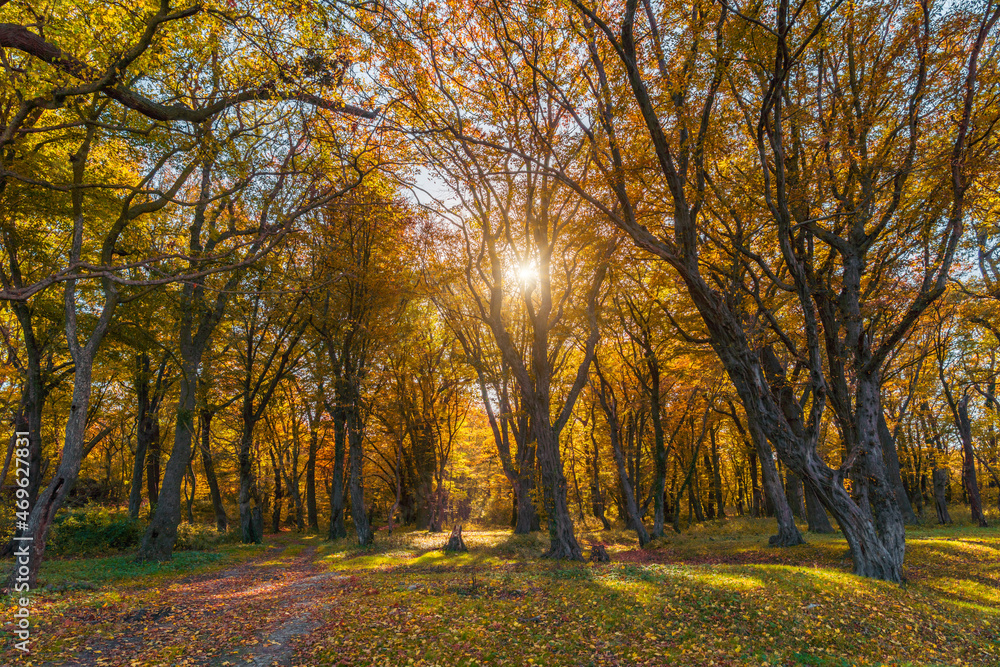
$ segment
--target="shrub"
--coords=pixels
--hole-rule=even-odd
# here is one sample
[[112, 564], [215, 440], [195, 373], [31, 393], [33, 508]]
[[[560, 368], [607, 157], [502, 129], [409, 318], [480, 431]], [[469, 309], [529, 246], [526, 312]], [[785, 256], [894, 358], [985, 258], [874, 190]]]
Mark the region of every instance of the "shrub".
[[225, 539], [235, 531], [220, 534], [214, 526], [197, 523], [193, 524], [185, 522], [178, 526], [175, 550], [180, 551], [201, 551], [210, 550], [222, 542], [233, 541]]
[[137, 546], [144, 531], [144, 525], [137, 519], [132, 519], [126, 511], [93, 504], [89, 504], [81, 508], [64, 511], [56, 516], [48, 549], [56, 555], [87, 555], [132, 549]]

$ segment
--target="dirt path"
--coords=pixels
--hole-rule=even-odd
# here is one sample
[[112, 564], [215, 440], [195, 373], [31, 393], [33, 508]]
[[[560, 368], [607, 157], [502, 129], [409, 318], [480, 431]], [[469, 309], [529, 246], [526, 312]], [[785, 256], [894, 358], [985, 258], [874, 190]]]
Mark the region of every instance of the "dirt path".
[[334, 596], [350, 582], [348, 577], [324, 572], [314, 563], [316, 547], [306, 547], [294, 556], [287, 555], [287, 545], [280, 545], [256, 559], [219, 572], [186, 577], [166, 583], [162, 589], [123, 588], [121, 602], [95, 609], [87, 606], [74, 607], [39, 631], [48, 640], [62, 641], [65, 658], [45, 665], [252, 665], [260, 667], [291, 664], [295, 640], [320, 626], [319, 616], [333, 604]]
[[291, 618], [270, 633], [258, 648], [248, 651], [243, 657], [244, 662], [255, 667], [265, 667], [273, 665], [290, 666], [294, 647], [290, 642], [295, 638], [312, 632], [322, 625], [319, 617], [332, 606], [332, 601], [323, 601], [326, 597], [323, 590], [323, 585], [347, 577], [331, 573], [322, 573], [302, 579], [289, 586], [289, 592], [300, 601], [293, 604], [289, 611]]

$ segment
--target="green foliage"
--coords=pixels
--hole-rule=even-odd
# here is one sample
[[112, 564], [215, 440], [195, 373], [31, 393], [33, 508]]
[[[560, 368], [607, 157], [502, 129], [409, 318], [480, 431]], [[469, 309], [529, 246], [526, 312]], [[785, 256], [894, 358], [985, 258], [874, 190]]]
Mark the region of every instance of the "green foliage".
[[123, 551], [137, 547], [145, 527], [140, 520], [131, 518], [126, 511], [110, 508], [95, 504], [89, 504], [80, 509], [68, 510], [57, 515], [54, 522], [54, 532], [47, 549], [54, 555], [92, 555], [115, 551]]
[[[84, 507], [60, 512], [55, 519], [53, 536], [49, 544], [49, 553], [58, 556], [90, 556], [113, 552], [129, 551], [138, 547], [146, 527], [142, 520], [130, 518], [127, 511], [95, 504], [89, 504]], [[220, 533], [212, 525], [186, 522], [178, 526], [175, 547], [176, 551], [211, 551], [224, 544], [232, 544], [239, 541], [239, 531]]]
[[174, 547], [176, 551], [199, 551], [210, 550], [221, 544], [237, 542], [239, 538], [239, 532], [231, 530], [220, 534], [215, 527], [210, 525], [197, 523], [193, 524], [185, 522], [178, 526], [176, 541]]

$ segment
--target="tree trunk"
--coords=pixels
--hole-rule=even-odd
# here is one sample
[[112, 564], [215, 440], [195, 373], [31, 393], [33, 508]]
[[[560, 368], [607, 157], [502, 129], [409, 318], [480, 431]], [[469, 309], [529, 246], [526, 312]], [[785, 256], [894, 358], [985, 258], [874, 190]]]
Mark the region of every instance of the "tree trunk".
[[[764, 434], [758, 425], [754, 423], [748, 413], [746, 430], [732, 405], [730, 416], [745, 442], [749, 431], [749, 439], [753, 446], [749, 451], [754, 491], [754, 503], [757, 507], [759, 517], [763, 508], [765, 499], [769, 500], [778, 524], [778, 533], [769, 538], [769, 544], [773, 546], [793, 546], [805, 543], [794, 521], [793, 514], [785, 496], [772, 454]], [[764, 490], [762, 495], [758, 487], [755, 462], [759, 463]]]
[[257, 494], [254, 482], [252, 453], [254, 424], [252, 418], [245, 411], [238, 455], [239, 480], [240, 486], [238, 500], [240, 523], [242, 530], [242, 542], [246, 544], [258, 544], [262, 542], [262, 532], [256, 530], [251, 511], [254, 498]]
[[591, 411], [591, 431], [590, 435], [592, 444], [592, 454], [588, 462], [591, 474], [591, 481], [590, 486], [592, 505], [592, 512], [595, 518], [601, 521], [603, 530], [611, 530], [611, 525], [605, 515], [605, 501], [603, 492], [600, 481], [600, 457], [595, 432], [596, 425], [593, 411]]
[[[860, 444], [858, 469], [865, 480], [869, 501], [862, 507], [844, 508], [844, 517], [834, 514], [851, 547], [855, 573], [894, 582], [901, 582], [901, 568], [905, 554], [905, 531], [902, 514], [898, 505], [894, 489], [887, 476], [878, 429], [878, 421], [882, 413], [878, 379], [870, 374], [857, 377], [855, 434]], [[872, 522], [866, 521], [864, 509], [871, 507]], [[827, 504], [831, 511], [835, 509]]]
[[[834, 515], [851, 548], [855, 574], [896, 582], [901, 580], [901, 568], [905, 552], [905, 529], [892, 486], [888, 483], [878, 430], [878, 420], [882, 410], [878, 379], [874, 370], [855, 377], [854, 412], [848, 416], [846, 384], [837, 389], [840, 410], [835, 413], [842, 429], [851, 444], [850, 451], [858, 460], [849, 468], [857, 472], [868, 500], [858, 504], [844, 488], [837, 472], [829, 468], [816, 454], [815, 439], [819, 433], [813, 428], [807, 438], [801, 409], [771, 346], [766, 346], [758, 356], [760, 369], [740, 362], [735, 354], [717, 347], [748, 412], [749, 420], [769, 425], [767, 433], [784, 457], [787, 465], [810, 485], [825, 507]], [[777, 405], [769, 401], [758, 380], [760, 372], [765, 374]], [[786, 428], [776, 419], [778, 411], [785, 419]], [[779, 497], [769, 493], [772, 503], [779, 503]], [[775, 505], [776, 513], [781, 514], [787, 509]]]
[[161, 437], [158, 414], [147, 415], [148, 422], [146, 467], [147, 493], [151, 509], [158, 503], [160, 483], [160, 441]]
[[736, 510], [738, 516], [743, 516], [745, 512], [746, 496], [746, 487], [744, 475], [742, 470], [738, 470], [736, 476], [737, 491], [736, 500]]
[[617, 412], [617, 402], [613, 395], [609, 397], [605, 382], [602, 377], [602, 385], [598, 395], [610, 429], [610, 438], [622, 493], [630, 525], [636, 532], [641, 549], [651, 540], [639, 516], [638, 508], [632, 486], [629, 481], [624, 454], [622, 448], [620, 434], [620, 425]]
[[274, 506], [272, 512], [272, 533], [280, 533], [280, 525], [282, 502], [284, 496], [282, 486], [282, 474], [280, 460], [275, 457], [273, 450], [268, 451], [272, 462], [272, 467], [274, 479]]
[[[15, 416], [13, 421], [14, 431], [8, 440], [8, 445], [4, 460], [3, 468], [0, 472], [0, 489], [5, 485], [7, 475], [9, 471], [11, 462], [14, 457], [15, 450], [18, 449], [17, 442], [20, 439], [25, 438], [28, 431], [28, 425], [27, 421], [24, 417], [23, 410], [19, 410]], [[8, 555], [4, 552], [3, 556]]]
[[225, 532], [228, 527], [228, 520], [222, 500], [210, 447], [211, 431], [211, 422], [215, 413], [204, 408], [200, 413], [200, 442], [199, 447], [213, 505], [218, 532]]
[[804, 484], [804, 493], [807, 519], [809, 532], [818, 533], [831, 533], [835, 532], [830, 522], [826, 511], [809, 484]]
[[946, 468], [933, 468], [933, 482], [935, 503], [937, 515], [938, 524], [950, 524], [952, 521], [948, 512], [946, 496], [947, 492], [949, 470]]
[[759, 519], [762, 515], [762, 492], [759, 484], [758, 471], [758, 465], [756, 449], [747, 443], [745, 443], [747, 452], [751, 477], [751, 516]]
[[914, 525], [919, 523], [903, 484], [901, 474], [896, 441], [889, 429], [883, 411], [880, 410], [878, 422], [878, 432], [889, 481], [892, 485], [897, 503], [902, 514], [904, 522], [909, 525]]
[[434, 494], [434, 476], [436, 465], [436, 454], [434, 442], [434, 431], [431, 424], [427, 421], [417, 420], [411, 430], [412, 456], [415, 474], [416, 510], [416, 525], [418, 529], [435, 531], [432, 525], [435, 499]]
[[[63, 504], [77, 481], [82, 461], [88, 410], [91, 392], [93, 359], [91, 351], [84, 349], [75, 354], [74, 384], [69, 415], [66, 422], [64, 446], [59, 466], [50, 482], [32, 507], [28, 520], [28, 528], [22, 533], [32, 539], [20, 541], [15, 548], [15, 561], [7, 586], [9, 591], [17, 584], [26, 583], [30, 589], [35, 587], [37, 576], [45, 551], [49, 529], [57, 511]], [[22, 548], [28, 553], [27, 565], [19, 564]]]
[[285, 474], [285, 485], [290, 495], [295, 513], [296, 530], [301, 533], [305, 531], [305, 510], [300, 489], [298, 483], [298, 467], [290, 453], [288, 463], [284, 466]]
[[128, 508], [129, 516], [134, 519], [138, 518], [142, 498], [141, 491], [147, 447], [147, 443], [144, 438], [140, 437], [137, 428], [136, 449], [134, 456], [132, 479], [130, 485], [129, 504]]
[[705, 475], [708, 480], [709, 491], [707, 501], [703, 503], [705, 517], [710, 520], [715, 519], [715, 508], [714, 471], [710, 452], [703, 455], [703, 461], [705, 469]]
[[164, 356], [159, 365], [152, 388], [149, 383], [153, 380], [149, 354], [143, 351], [136, 359], [136, 371], [134, 380], [137, 400], [136, 423], [136, 448], [129, 502], [129, 514], [134, 518], [138, 517], [141, 501], [141, 489], [143, 478], [143, 466], [146, 466], [147, 490], [151, 510], [157, 501], [159, 486], [160, 433], [159, 412], [166, 388], [164, 381], [167, 368], [168, 357]]
[[[681, 533], [680, 522], [680, 516], [683, 496], [685, 491], [689, 489], [691, 483], [696, 469], [697, 458], [697, 448], [691, 463], [688, 467], [687, 471], [680, 487], [674, 499], [673, 506], [674, 511], [672, 525], [674, 531], [679, 534]], [[693, 513], [693, 509], [689, 492], [688, 497], [688, 503], [689, 511], [688, 524], [690, 525]]]
[[806, 512], [804, 504], [803, 487], [801, 479], [790, 470], [786, 470], [785, 493], [786, 499], [789, 504], [794, 516], [800, 519], [806, 518]]
[[913, 496], [915, 500], [916, 510], [915, 510], [919, 522], [924, 518], [924, 497], [922, 485], [923, 477], [922, 475], [918, 475], [914, 480], [914, 484], [916, 490]]
[[537, 455], [540, 463], [549, 529], [550, 547], [542, 556], [557, 559], [583, 560], [582, 550], [575, 538], [573, 524], [568, 505], [567, 483], [563, 471], [559, 447], [558, 438], [550, 423], [549, 402], [545, 399], [532, 405], [532, 420], [537, 441]]
[[706, 519], [700, 497], [700, 493], [696, 493], [697, 469], [696, 465], [695, 477], [692, 482], [688, 487], [689, 515], [693, 512], [694, 518], [697, 523], [703, 523]]
[[581, 523], [585, 521], [585, 515], [583, 507], [583, 500], [579, 485], [579, 481], [576, 469], [576, 448], [570, 444], [570, 466], [578, 512], [577, 519]]
[[713, 430], [710, 435], [712, 447], [712, 485], [715, 498], [716, 510], [716, 517], [721, 519], [726, 517], [724, 502], [723, 488], [721, 470], [721, 460], [715, 431]]
[[150, 370], [150, 362], [149, 355], [144, 352], [137, 359], [138, 366], [135, 381], [137, 403], [136, 420], [136, 447], [129, 499], [129, 516], [134, 519], [138, 518], [142, 498], [141, 489], [149, 442], [148, 435], [149, 387], [148, 382]]
[[536, 448], [528, 433], [522, 430], [523, 436], [526, 440], [523, 444], [518, 447], [518, 475], [515, 493], [517, 506], [516, 523], [514, 530], [514, 534], [526, 534], [530, 532], [540, 530], [540, 519], [534, 505], [533, 496], [535, 485], [535, 458]]
[[182, 345], [183, 368], [180, 378], [180, 396], [178, 402], [173, 448], [164, 473], [159, 500], [137, 555], [138, 561], [165, 561], [171, 558], [180, 518], [180, 502], [181, 486], [191, 457], [194, 434], [194, 417], [196, 406], [196, 385], [202, 348], [186, 350]]
[[[429, 532], [440, 532], [443, 530], [445, 510], [447, 503], [447, 495], [445, 485], [445, 469], [442, 467], [436, 471], [435, 478], [436, 487], [434, 495], [434, 504], [432, 516], [429, 528]], [[441, 460], [440, 465], [443, 466], [446, 462]]]
[[783, 547], [794, 546], [805, 542], [795, 524], [793, 514], [785, 496], [772, 454], [771, 450], [763, 436], [754, 426], [750, 425], [751, 438], [754, 442], [763, 480], [764, 491], [773, 509], [778, 526], [778, 533], [769, 537], [769, 545]]
[[308, 520], [308, 526], [311, 531], [318, 532], [318, 515], [317, 510], [315, 478], [316, 458], [318, 450], [318, 434], [314, 428], [310, 428], [310, 437], [306, 470], [306, 504]]
[[968, 411], [969, 395], [965, 394], [958, 406], [957, 414], [958, 418], [958, 427], [963, 449], [963, 480], [971, 511], [971, 519], [981, 527], [988, 527], [987, 522], [983, 513], [979, 487], [977, 480], [974, 452], [972, 440], [971, 427]]
[[652, 533], [653, 538], [663, 537], [665, 519], [664, 502], [666, 475], [667, 454], [661, 416], [661, 398], [660, 375], [657, 358], [651, 346], [645, 350], [645, 357], [648, 361], [650, 377], [651, 414], [654, 434], [654, 478], [652, 484], [652, 489], [654, 509], [654, 519]]
[[[20, 323], [26, 358], [26, 372], [19, 406], [14, 419], [14, 433], [12, 433], [0, 478], [0, 488], [5, 483], [19, 433], [26, 433], [28, 454], [28, 471], [27, 502], [33, 509], [37, 503], [48, 461], [43, 459], [41, 431], [44, 404], [55, 383], [49, 382], [43, 377], [42, 364], [43, 351], [47, 343], [40, 343], [35, 333], [32, 309], [26, 303], [12, 302], [8, 304]], [[15, 548], [23, 542], [20, 538], [26, 535], [28, 530], [15, 526], [14, 533], [0, 555], [9, 556]]]
[[362, 474], [363, 468], [363, 436], [360, 427], [357, 401], [356, 397], [349, 414], [347, 426], [349, 446], [351, 513], [359, 545], [364, 546], [371, 544], [374, 537], [365, 509], [365, 504]]
[[260, 506], [254, 506], [249, 511], [246, 517], [240, 516], [241, 526], [241, 531], [244, 543], [261, 544], [263, 539], [263, 518]]
[[187, 515], [189, 524], [194, 524], [193, 510], [193, 506], [196, 490], [196, 479], [193, 468], [193, 457], [189, 462], [187, 474], [190, 481], [185, 484], [189, 488], [190, 494], [187, 498]]
[[328, 539], [332, 540], [342, 538], [347, 536], [344, 520], [344, 477], [345, 455], [346, 425], [346, 417], [342, 408], [328, 405], [327, 408], [330, 413], [334, 423], [334, 463], [331, 484], [331, 517], [328, 535]]
[[[81, 345], [78, 323], [76, 280], [67, 280], [64, 292], [65, 336], [74, 365], [74, 382], [61, 459], [53, 478], [31, 507], [26, 529], [15, 551], [14, 564], [7, 585], [9, 591], [23, 584], [34, 589], [46, 546], [49, 529], [57, 511], [72, 490], [78, 478], [81, 465], [85, 455], [85, 437], [92, 384], [93, 362], [118, 305], [118, 294], [112, 282], [104, 278], [101, 284], [104, 297], [104, 303], [85, 343]], [[78, 187], [72, 191], [73, 235], [69, 258], [71, 262], [80, 261], [82, 255], [84, 219], [83, 208], [83, 190]], [[78, 186], [83, 184], [85, 169], [95, 129], [89, 127], [84, 141], [70, 159], [73, 164], [73, 183]], [[32, 412], [40, 417], [44, 393], [40, 384], [32, 385], [30, 381], [41, 381], [40, 365], [29, 370], [29, 398], [33, 408], [29, 413], [28, 443], [30, 456], [32, 432], [30, 421]], [[39, 348], [34, 344], [33, 329], [23, 316], [20, 321], [29, 351], [29, 361], [39, 361], [33, 352]], [[28, 313], [25, 309], [15, 305], [15, 313], [20, 317]], [[107, 236], [105, 241], [115, 242], [117, 236]], [[36, 433], [40, 455], [40, 428]], [[39, 469], [37, 483], [41, 482], [41, 469]]]

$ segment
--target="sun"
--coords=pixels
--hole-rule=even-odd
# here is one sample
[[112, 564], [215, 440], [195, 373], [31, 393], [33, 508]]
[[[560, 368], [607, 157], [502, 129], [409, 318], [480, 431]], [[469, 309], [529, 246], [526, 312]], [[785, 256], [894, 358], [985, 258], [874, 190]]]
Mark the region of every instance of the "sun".
[[533, 263], [521, 265], [518, 270], [518, 278], [519, 282], [525, 285], [532, 285], [537, 281], [538, 277], [537, 269]]

